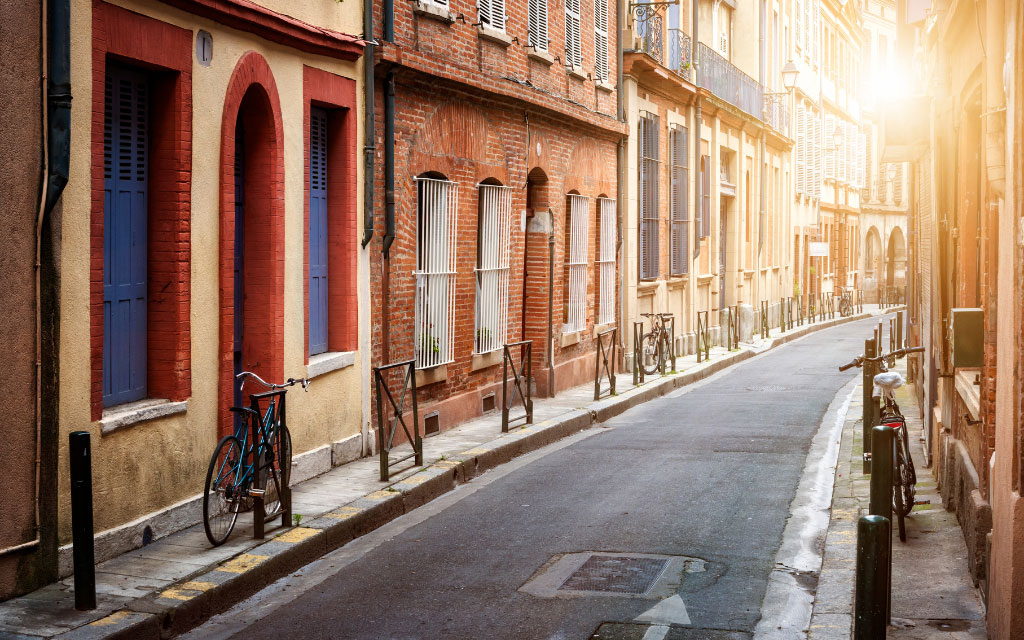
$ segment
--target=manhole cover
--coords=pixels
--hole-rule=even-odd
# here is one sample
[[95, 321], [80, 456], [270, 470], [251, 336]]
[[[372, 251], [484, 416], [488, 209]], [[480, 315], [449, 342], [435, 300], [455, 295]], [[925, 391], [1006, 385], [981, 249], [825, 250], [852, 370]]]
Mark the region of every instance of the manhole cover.
[[634, 594], [644, 594], [651, 588], [668, 566], [669, 562], [667, 558], [632, 557], [605, 555], [592, 555], [584, 564], [565, 580], [559, 588], [560, 591], [591, 591]]

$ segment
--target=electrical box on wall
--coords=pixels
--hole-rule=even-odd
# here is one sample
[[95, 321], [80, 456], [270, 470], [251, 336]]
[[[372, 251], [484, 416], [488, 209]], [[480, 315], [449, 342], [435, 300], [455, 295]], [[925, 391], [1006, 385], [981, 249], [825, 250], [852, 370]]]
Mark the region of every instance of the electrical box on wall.
[[952, 346], [953, 368], [980, 368], [983, 363], [983, 311], [979, 308], [955, 308], [951, 310]]

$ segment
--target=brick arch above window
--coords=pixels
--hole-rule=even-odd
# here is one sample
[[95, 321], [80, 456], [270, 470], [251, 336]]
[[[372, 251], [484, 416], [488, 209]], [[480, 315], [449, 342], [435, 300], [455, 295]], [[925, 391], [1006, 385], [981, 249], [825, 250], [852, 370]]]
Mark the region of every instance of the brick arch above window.
[[452, 101], [439, 105], [412, 137], [408, 175], [413, 176], [429, 171], [438, 171], [449, 176], [461, 174], [460, 168], [468, 162], [472, 163], [474, 179], [478, 182], [491, 176], [506, 184], [511, 184], [511, 165], [514, 154], [504, 139], [501, 128], [489, 120], [483, 111], [468, 103]]

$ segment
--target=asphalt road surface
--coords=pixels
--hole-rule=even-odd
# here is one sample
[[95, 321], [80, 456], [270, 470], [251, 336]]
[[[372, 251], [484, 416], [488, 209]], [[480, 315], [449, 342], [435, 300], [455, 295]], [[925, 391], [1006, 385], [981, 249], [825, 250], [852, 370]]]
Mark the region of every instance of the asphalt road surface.
[[[838, 373], [836, 366], [860, 352], [874, 320], [865, 320], [822, 331], [760, 355], [702, 382], [632, 409], [609, 422], [496, 469], [304, 568], [188, 634], [189, 638], [527, 638], [531, 639], [644, 638], [749, 638], [761, 615], [761, 603], [812, 439], [830, 402], [856, 372]], [[685, 626], [655, 629], [632, 622], [671, 596], [680, 596], [656, 611]]]

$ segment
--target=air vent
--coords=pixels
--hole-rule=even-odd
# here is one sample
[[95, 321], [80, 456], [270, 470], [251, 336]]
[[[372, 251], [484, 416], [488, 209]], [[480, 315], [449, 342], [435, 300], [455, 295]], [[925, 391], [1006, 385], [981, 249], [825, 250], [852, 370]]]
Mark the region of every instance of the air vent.
[[428, 414], [424, 417], [424, 435], [428, 436], [436, 434], [440, 432], [440, 427], [439, 412], [435, 411]]
[[482, 396], [482, 412], [485, 413], [495, 410], [496, 406], [496, 396], [494, 392]]

